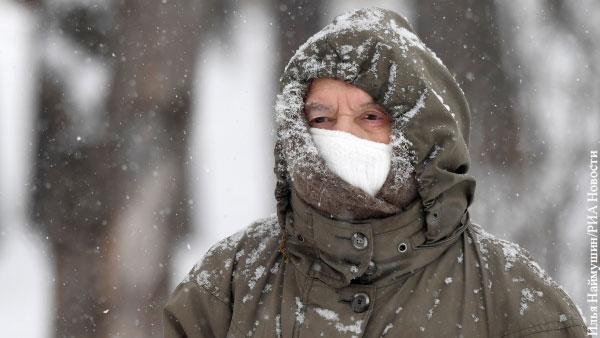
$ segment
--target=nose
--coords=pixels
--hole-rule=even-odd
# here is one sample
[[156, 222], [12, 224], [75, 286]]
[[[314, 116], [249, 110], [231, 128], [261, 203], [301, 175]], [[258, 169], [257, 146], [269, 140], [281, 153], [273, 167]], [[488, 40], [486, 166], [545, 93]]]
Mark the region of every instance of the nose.
[[336, 122], [332, 129], [342, 131], [353, 134], [358, 137], [363, 137], [359, 127], [356, 123], [354, 119], [353, 113], [349, 111], [340, 109], [338, 112]]
[[335, 130], [342, 131], [350, 133], [354, 133], [354, 130], [353, 123], [349, 117], [345, 116], [339, 116], [334, 127]]

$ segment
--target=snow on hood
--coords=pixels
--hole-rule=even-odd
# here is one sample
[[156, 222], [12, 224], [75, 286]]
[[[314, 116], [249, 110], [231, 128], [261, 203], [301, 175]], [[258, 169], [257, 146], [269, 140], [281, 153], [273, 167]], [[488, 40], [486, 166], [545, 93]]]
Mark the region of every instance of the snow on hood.
[[305, 94], [312, 78], [332, 77], [357, 86], [371, 95], [376, 102], [383, 106], [392, 118], [392, 185], [397, 187], [404, 184], [414, 170], [418, 184], [418, 190], [426, 217], [428, 240], [437, 240], [451, 234], [464, 215], [474, 196], [475, 180], [467, 174], [470, 163], [468, 149], [470, 121], [470, 111], [463, 92], [456, 81], [434, 52], [424, 45], [406, 19], [393, 11], [374, 7], [354, 10], [338, 16], [329, 24], [306, 41], [291, 58], [281, 77], [275, 108], [277, 131], [275, 150], [276, 197], [279, 221], [283, 224], [293, 178], [298, 174], [327, 176], [329, 171], [312, 141], [303, 112]]

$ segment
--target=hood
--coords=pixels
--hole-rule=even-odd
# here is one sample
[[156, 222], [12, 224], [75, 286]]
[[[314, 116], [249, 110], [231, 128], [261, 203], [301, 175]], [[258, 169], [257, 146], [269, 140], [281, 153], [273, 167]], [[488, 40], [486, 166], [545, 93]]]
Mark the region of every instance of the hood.
[[377, 195], [371, 200], [359, 190], [355, 190], [357, 200], [365, 199], [365, 205], [376, 205], [385, 213], [403, 212], [397, 201], [397, 195], [404, 193], [412, 178], [416, 183], [416, 193], [425, 222], [425, 235], [428, 242], [439, 241], [448, 236], [458, 227], [474, 197], [475, 181], [467, 172], [470, 166], [468, 149], [470, 121], [470, 111], [463, 92], [456, 81], [434, 52], [425, 46], [406, 19], [393, 11], [374, 7], [355, 10], [335, 17], [333, 21], [306, 41], [291, 58], [280, 79], [275, 111], [277, 130], [275, 148], [275, 174], [277, 179], [275, 193], [279, 223], [283, 227], [290, 208], [290, 198], [294, 183], [299, 177], [314, 177], [319, 182], [318, 186], [311, 186], [312, 199], [323, 197], [323, 190], [340, 184], [339, 178], [329, 170], [313, 142], [303, 113], [304, 101], [310, 81], [315, 78], [326, 77], [338, 79], [361, 88], [383, 107], [392, 119], [392, 165], [385, 185], [385, 192]]

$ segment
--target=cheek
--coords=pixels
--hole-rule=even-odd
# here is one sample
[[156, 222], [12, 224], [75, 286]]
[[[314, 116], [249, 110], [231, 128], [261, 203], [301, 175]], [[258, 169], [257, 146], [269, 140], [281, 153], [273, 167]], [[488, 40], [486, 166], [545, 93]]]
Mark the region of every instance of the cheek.
[[368, 136], [370, 140], [378, 142], [387, 144], [390, 142], [391, 128], [391, 123], [383, 123], [378, 125], [371, 125], [365, 128], [363, 128]]
[[387, 132], [382, 132], [377, 135], [377, 139], [375, 140], [374, 141], [382, 143], [389, 144], [390, 140], [390, 135], [389, 131]]
[[388, 144], [390, 141], [390, 131], [389, 129], [381, 128], [377, 128], [379, 129], [363, 131], [365, 132], [364, 133], [362, 137], [376, 142]]

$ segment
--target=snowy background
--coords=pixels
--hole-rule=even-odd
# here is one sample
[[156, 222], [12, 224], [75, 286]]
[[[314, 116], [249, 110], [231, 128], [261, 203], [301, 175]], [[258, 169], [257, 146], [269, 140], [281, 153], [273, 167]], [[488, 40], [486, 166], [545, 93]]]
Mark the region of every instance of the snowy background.
[[[359, 1], [302, 2], [298, 1], [205, 1], [186, 17], [176, 13], [171, 21], [151, 21], [156, 5], [144, 6], [133, 1], [124, 8], [98, 1], [69, 0], [23, 2], [0, 0], [0, 266], [0, 325], [3, 336], [46, 337], [87, 332], [86, 336], [160, 336], [155, 314], [166, 296], [212, 243], [275, 211], [274, 198], [272, 105], [282, 64], [299, 44], [336, 15], [365, 4]], [[471, 147], [472, 174], [477, 178], [476, 201], [472, 207], [472, 219], [494, 234], [517, 242], [533, 253], [543, 267], [560, 282], [581, 308], [585, 308], [587, 240], [585, 233], [585, 199], [588, 151], [600, 148], [600, 3], [592, 0], [572, 2], [548, 1], [509, 2], [481, 1], [483, 8], [438, 8], [409, 1], [380, 1], [367, 3], [396, 10], [408, 18], [463, 85], [474, 113]], [[107, 164], [125, 172], [100, 182], [76, 179]], [[93, 159], [88, 149], [98, 149], [116, 138], [124, 154]], [[487, 25], [495, 39], [469, 35], [464, 22]], [[128, 309], [117, 304], [121, 297], [135, 304], [153, 303], [151, 307]], [[184, 105], [185, 120], [172, 119], [170, 112]], [[72, 167], [68, 161], [89, 160], [88, 166]], [[63, 295], [85, 290], [87, 278], [93, 281], [78, 298]], [[66, 310], [62, 307], [72, 301], [87, 303]], [[157, 34], [134, 34], [151, 26]], [[95, 257], [86, 264], [71, 257]], [[121, 26], [121, 36], [106, 33]], [[97, 198], [84, 195], [98, 187]], [[91, 200], [103, 207], [85, 204]]]

